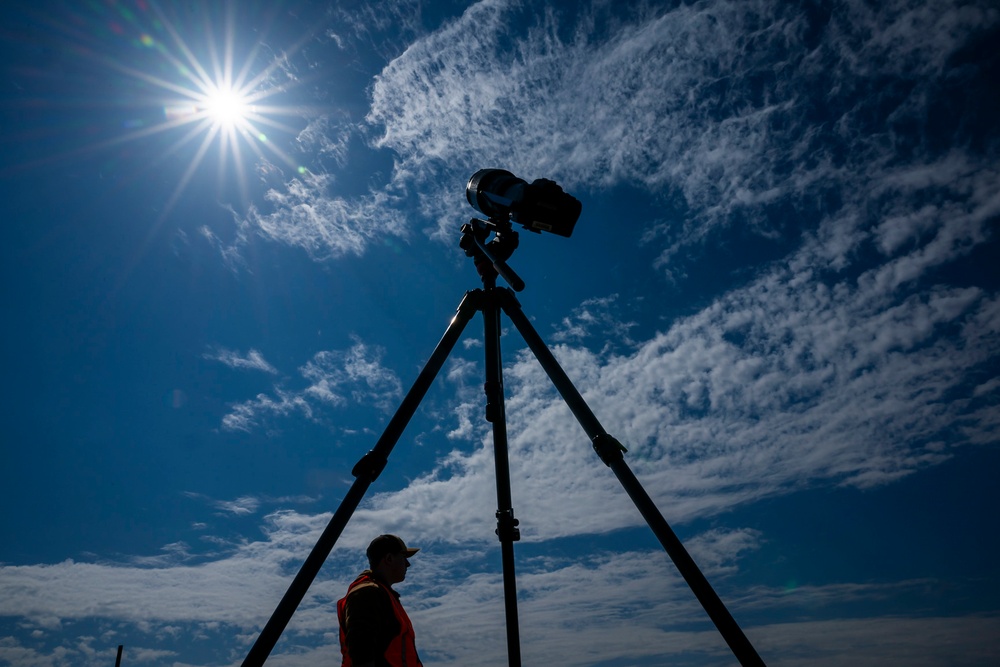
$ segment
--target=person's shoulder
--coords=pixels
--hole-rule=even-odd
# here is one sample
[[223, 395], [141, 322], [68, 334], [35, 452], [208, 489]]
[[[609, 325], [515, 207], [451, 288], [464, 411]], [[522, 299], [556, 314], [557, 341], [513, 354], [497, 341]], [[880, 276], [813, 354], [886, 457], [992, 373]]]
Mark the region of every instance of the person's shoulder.
[[352, 585], [347, 597], [352, 598], [360, 597], [361, 598], [371, 598], [384, 596], [385, 592], [382, 585], [370, 577], [368, 578], [361, 578]]
[[366, 595], [378, 592], [381, 592], [381, 586], [374, 582], [363, 582], [352, 588], [349, 596], [360, 595]]
[[357, 610], [362, 608], [383, 610], [391, 608], [392, 604], [389, 596], [389, 592], [382, 586], [376, 582], [372, 581], [358, 583], [346, 596], [345, 603], [349, 608]]

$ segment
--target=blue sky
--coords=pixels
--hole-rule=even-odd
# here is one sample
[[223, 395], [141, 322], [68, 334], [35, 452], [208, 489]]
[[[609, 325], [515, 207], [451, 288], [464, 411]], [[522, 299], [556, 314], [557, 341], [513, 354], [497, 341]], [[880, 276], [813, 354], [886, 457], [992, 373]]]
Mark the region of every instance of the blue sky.
[[[1000, 654], [1000, 571], [997, 567], [1000, 369], [998, 55], [1000, 13], [991, 2], [515, 2], [182, 2], [6, 2], [0, 10], [0, 153], [3, 391], [0, 538], [0, 665], [108, 665], [123, 643], [123, 665], [239, 665], [351, 483], [350, 469], [376, 440], [478, 275], [458, 245], [460, 227], [475, 213], [464, 200], [465, 182], [478, 168], [503, 167], [526, 179], [553, 178], [584, 205], [572, 238], [524, 233], [511, 264], [528, 283], [518, 300], [605, 427], [629, 448], [626, 459], [765, 661], [771, 665], [993, 665]], [[513, 503], [523, 539], [515, 546], [523, 663], [591, 666], [735, 664], [731, 652], [509, 323], [503, 345]], [[363, 565], [363, 548], [374, 535], [392, 531], [422, 549], [401, 589], [425, 665], [507, 664], [491, 438], [484, 416], [482, 323], [475, 318], [271, 655], [269, 665], [317, 665], [338, 660], [335, 602]], [[243, 95], [235, 120], [212, 114], [213, 92], [230, 84]]]

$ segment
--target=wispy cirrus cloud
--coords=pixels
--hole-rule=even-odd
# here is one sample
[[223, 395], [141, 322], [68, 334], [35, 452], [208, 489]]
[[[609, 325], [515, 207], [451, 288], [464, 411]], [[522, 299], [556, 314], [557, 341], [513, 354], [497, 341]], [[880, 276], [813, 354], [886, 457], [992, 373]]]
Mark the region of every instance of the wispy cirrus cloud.
[[[874, 9], [860, 2], [845, 3], [832, 12], [809, 12], [798, 6], [759, 0], [750, 4], [720, 1], [667, 9], [614, 7], [603, 2], [571, 9], [544, 9], [511, 0], [478, 2], [437, 31], [417, 38], [376, 76], [364, 132], [376, 131], [375, 147], [390, 150], [397, 159], [389, 180], [362, 196], [338, 196], [334, 174], [298, 174], [269, 190], [267, 210], [253, 209], [239, 225], [238, 240], [254, 233], [304, 249], [317, 261], [362, 253], [378, 235], [407, 236], [402, 203], [416, 200], [441, 237], [449, 239], [464, 211], [458, 185], [484, 164], [508, 168], [525, 177], [552, 176], [572, 189], [601, 189], [620, 184], [638, 185], [676, 205], [681, 216], [650, 226], [646, 240], [662, 247], [658, 267], [674, 274], [674, 260], [723, 229], [738, 225], [763, 238], [779, 238], [794, 229], [817, 228], [827, 203], [839, 201], [844, 213], [836, 231], [851, 248], [870, 232], [872, 213], [909, 219], [878, 191], [886, 171], [940, 173], [954, 166], [954, 159], [934, 154], [924, 132], [905, 134], [894, 128], [923, 125], [930, 102], [951, 84], [949, 61], [997, 20], [985, 6], [893, 1]], [[342, 123], [337, 130], [310, 125], [302, 140], [317, 145], [344, 134]], [[989, 162], [980, 155], [958, 155], [976, 168]], [[794, 226], [772, 213], [784, 210], [799, 218]], [[961, 180], [952, 183], [951, 195], [965, 192]], [[414, 7], [396, 8], [412, 18]], [[886, 76], [899, 85], [884, 86]]]
[[351, 254], [358, 255], [363, 253], [368, 244], [384, 236], [406, 237], [408, 233], [402, 213], [393, 207], [394, 195], [387, 191], [376, 191], [359, 198], [338, 197], [335, 193], [335, 177], [328, 174], [315, 174], [306, 172], [296, 176], [281, 189], [270, 189], [264, 197], [270, 206], [266, 212], [253, 207], [241, 225], [241, 234], [254, 232], [276, 241], [304, 249], [316, 260], [333, 259]]
[[231, 368], [242, 370], [256, 370], [271, 374], [277, 374], [278, 370], [265, 360], [261, 352], [255, 349], [251, 349], [245, 354], [219, 346], [204, 354], [204, 358], [219, 362]]
[[[225, 241], [216, 232], [205, 227], [200, 230], [209, 243], [217, 248], [231, 269], [245, 268], [242, 253], [252, 237], [258, 236], [276, 242], [303, 249], [315, 261], [334, 260], [346, 256], [363, 254], [370, 244], [389, 237], [405, 239], [410, 233], [403, 213], [397, 205], [400, 195], [392, 188], [373, 190], [362, 196], [350, 197], [337, 194], [337, 178], [330, 173], [314, 173], [304, 169], [282, 183], [288, 177], [277, 167], [267, 163], [268, 181], [279, 181], [264, 194], [265, 206], [252, 205], [245, 216], [234, 215], [235, 230], [231, 241]], [[320, 153], [331, 156], [335, 162], [344, 159], [343, 139], [323, 139], [315, 135], [324, 130], [318, 121], [306, 128], [303, 144], [317, 146]]]
[[390, 400], [400, 395], [402, 390], [401, 382], [393, 371], [383, 366], [381, 362], [382, 351], [357, 340], [354, 345], [347, 351], [323, 351], [316, 354], [300, 371], [303, 377], [313, 383], [303, 392], [309, 396], [334, 405], [342, 405], [348, 402], [348, 395], [352, 401], [376, 404], [384, 409], [388, 407]]
[[325, 408], [362, 404], [385, 410], [402, 391], [401, 383], [394, 372], [382, 365], [382, 350], [356, 339], [348, 350], [320, 351], [298, 371], [308, 385], [300, 389], [289, 389], [277, 384], [270, 393], [260, 393], [253, 399], [235, 404], [222, 420], [223, 429], [233, 431], [251, 431], [272, 418], [299, 414], [307, 419], [312, 419]]
[[273, 417], [283, 417], [297, 412], [309, 420], [313, 415], [312, 405], [300, 394], [275, 387], [273, 395], [262, 393], [258, 394], [255, 398], [232, 406], [231, 411], [222, 417], [222, 428], [231, 431], [244, 431], [248, 432], [260, 426], [264, 420]]
[[572, 314], [564, 318], [552, 336], [554, 342], [582, 344], [593, 336], [609, 342], [608, 344], [626, 346], [635, 344], [629, 332], [638, 325], [626, 318], [619, 303], [619, 295], [613, 294], [609, 296], [587, 299], [574, 309]]
[[244, 496], [231, 500], [224, 500], [210, 499], [202, 494], [187, 491], [184, 495], [190, 498], [209, 501], [221, 514], [239, 516], [251, 515], [257, 512], [261, 505], [261, 499], [251, 496]]
[[[795, 228], [815, 226], [822, 214], [816, 205], [841, 200], [846, 209], [863, 210], [861, 224], [870, 225], [868, 201], [879, 196], [879, 175], [890, 169], [935, 173], [952, 162], [933, 153], [923, 132], [907, 136], [893, 128], [923, 124], [930, 102], [949, 85], [948, 61], [997, 20], [995, 12], [976, 4], [890, 2], [873, 9], [860, 2], [844, 3], [833, 12], [809, 12], [794, 4], [766, 2], [710, 2], [658, 10], [647, 7], [627, 11], [598, 2], [577, 12], [531, 9], [519, 2], [496, 0], [472, 5], [459, 20], [417, 42], [378, 75], [368, 121], [382, 130], [377, 144], [401, 155], [394, 180], [434, 192], [426, 198], [428, 214], [439, 221], [441, 235], [450, 233], [462, 202], [439, 187], [442, 165], [449, 165], [457, 183], [487, 160], [528, 177], [554, 177], [573, 188], [601, 188], [617, 184], [640, 184], [663, 197], [678, 198], [683, 217], [667, 221], [655, 235], [663, 249], [660, 266], [719, 229], [741, 224], [765, 238], [786, 233], [787, 223], [769, 214], [781, 205], [800, 217]], [[511, 32], [524, 19], [534, 22], [527, 34]], [[979, 156], [971, 159], [980, 166], [990, 163]], [[884, 86], [886, 76], [899, 84]]]

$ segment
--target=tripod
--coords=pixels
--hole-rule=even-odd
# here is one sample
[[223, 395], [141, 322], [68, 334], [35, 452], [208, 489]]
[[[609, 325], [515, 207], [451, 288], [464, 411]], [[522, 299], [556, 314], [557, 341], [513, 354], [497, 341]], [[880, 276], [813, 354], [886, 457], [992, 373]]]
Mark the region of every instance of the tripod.
[[521, 291], [525, 284], [506, 263], [518, 244], [518, 238], [507, 219], [493, 218], [488, 221], [474, 219], [462, 228], [461, 248], [474, 260], [484, 287], [466, 293], [448, 327], [372, 450], [365, 454], [351, 470], [355, 480], [243, 662], [243, 667], [262, 666], [367, 490], [387, 464], [389, 455], [471, 318], [480, 310], [484, 318], [486, 420], [492, 424], [498, 507], [496, 517], [501, 550], [509, 667], [520, 667], [521, 663], [513, 544], [520, 537], [512, 507], [500, 345], [501, 332], [500, 311], [511, 320], [589, 438], [598, 456], [612, 470], [741, 664], [763, 667], [764, 663], [624, 460], [625, 449], [614, 437], [607, 433], [527, 318], [512, 291], [496, 284], [497, 277], [503, 277], [514, 290]]

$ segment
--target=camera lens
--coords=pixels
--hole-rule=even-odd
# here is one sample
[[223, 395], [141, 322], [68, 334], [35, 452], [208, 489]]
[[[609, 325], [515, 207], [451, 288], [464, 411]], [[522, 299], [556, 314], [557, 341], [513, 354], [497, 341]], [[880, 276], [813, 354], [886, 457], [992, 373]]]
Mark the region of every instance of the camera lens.
[[530, 184], [507, 171], [500, 169], [481, 169], [471, 177], [466, 190], [467, 199], [474, 208], [493, 220], [501, 219], [505, 222], [512, 220], [537, 233], [545, 231], [566, 237], [570, 236], [582, 209], [581, 203], [563, 190], [554, 181], [539, 178]]

